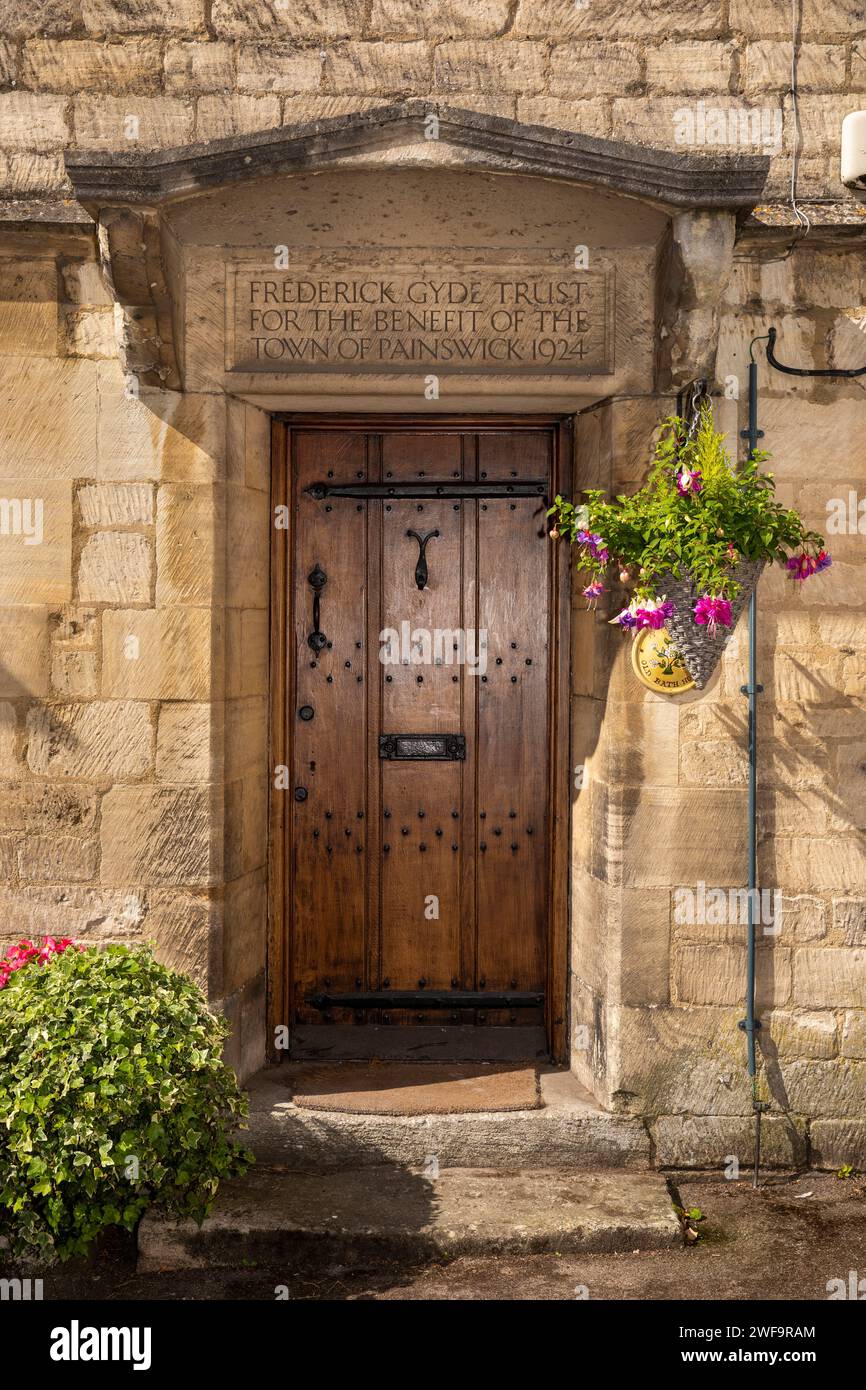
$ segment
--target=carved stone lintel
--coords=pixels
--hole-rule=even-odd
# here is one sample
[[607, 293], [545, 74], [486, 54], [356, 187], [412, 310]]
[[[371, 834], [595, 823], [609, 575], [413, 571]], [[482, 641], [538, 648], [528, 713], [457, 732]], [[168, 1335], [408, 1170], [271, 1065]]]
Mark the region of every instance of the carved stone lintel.
[[98, 245], [103, 274], [115, 301], [123, 369], [131, 383], [177, 390], [182, 387], [174, 346], [173, 306], [164, 270], [162, 233], [158, 215], [153, 209], [110, 207], [99, 211], [98, 220]]

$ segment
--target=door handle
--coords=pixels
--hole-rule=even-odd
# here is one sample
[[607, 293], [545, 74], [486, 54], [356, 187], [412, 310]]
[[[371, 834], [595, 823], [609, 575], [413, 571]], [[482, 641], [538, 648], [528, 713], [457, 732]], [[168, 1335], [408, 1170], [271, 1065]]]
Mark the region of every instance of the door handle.
[[327, 637], [320, 629], [320, 603], [322, 591], [327, 583], [327, 576], [317, 562], [313, 569], [308, 576], [308, 581], [313, 591], [313, 629], [308, 636], [307, 641], [311, 649], [318, 654], [323, 650], [327, 643]]
[[418, 589], [423, 590], [426, 586], [428, 578], [428, 569], [426, 555], [426, 547], [429, 540], [440, 535], [440, 531], [436, 529], [421, 534], [410, 528], [406, 533], [407, 537], [413, 538], [419, 543], [419, 554], [415, 569], [415, 581]]

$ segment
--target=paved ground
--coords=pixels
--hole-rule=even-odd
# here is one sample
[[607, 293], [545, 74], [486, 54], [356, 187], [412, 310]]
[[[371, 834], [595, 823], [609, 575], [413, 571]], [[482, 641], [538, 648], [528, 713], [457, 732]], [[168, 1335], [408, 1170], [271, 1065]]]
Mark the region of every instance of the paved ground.
[[547, 1255], [498, 1258], [463, 1258], [418, 1269], [395, 1262], [376, 1270], [241, 1268], [230, 1272], [136, 1275], [133, 1245], [115, 1241], [91, 1267], [67, 1268], [46, 1280], [45, 1298], [102, 1299], [273, 1300], [280, 1285], [290, 1298], [312, 1300], [574, 1300], [584, 1288], [594, 1300], [757, 1299], [827, 1300], [827, 1280], [848, 1279], [851, 1269], [866, 1279], [866, 1181], [809, 1173], [800, 1177], [771, 1177], [757, 1194], [746, 1181], [736, 1184], [715, 1177], [683, 1175], [676, 1186], [682, 1205], [702, 1209], [701, 1240], [688, 1248], [613, 1255]]

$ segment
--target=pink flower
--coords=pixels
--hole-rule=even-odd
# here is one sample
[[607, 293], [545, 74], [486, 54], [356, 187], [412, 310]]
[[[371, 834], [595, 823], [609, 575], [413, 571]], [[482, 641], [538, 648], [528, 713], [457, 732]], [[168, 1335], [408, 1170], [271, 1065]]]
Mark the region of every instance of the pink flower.
[[605, 591], [605, 585], [599, 580], [593, 580], [583, 591], [583, 596], [589, 600], [590, 607], [595, 608], [599, 598]]
[[63, 937], [58, 939], [51, 936], [46, 936], [41, 947], [37, 947], [31, 939], [23, 939], [8, 949], [4, 958], [0, 959], [0, 990], [6, 986], [12, 974], [34, 961], [41, 966], [47, 965], [53, 957], [76, 945], [72, 938]]
[[700, 493], [702, 487], [702, 472], [697, 469], [693, 470], [683, 467], [677, 475], [676, 480], [677, 490], [681, 496]]
[[696, 623], [700, 625], [706, 625], [711, 636], [715, 636], [718, 623], [726, 627], [731, 627], [732, 617], [731, 603], [727, 599], [704, 595], [696, 603], [694, 613]]

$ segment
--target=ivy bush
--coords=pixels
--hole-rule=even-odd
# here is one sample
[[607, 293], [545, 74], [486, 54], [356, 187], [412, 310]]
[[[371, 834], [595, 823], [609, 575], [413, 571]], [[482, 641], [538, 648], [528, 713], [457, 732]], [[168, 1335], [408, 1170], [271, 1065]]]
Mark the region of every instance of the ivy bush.
[[157, 963], [148, 947], [79, 948], [64, 940], [62, 949], [35, 949], [26, 941], [10, 951], [0, 973], [0, 1233], [13, 1257], [60, 1259], [86, 1254], [95, 1238], [109, 1226], [132, 1228], [155, 1201], [167, 1211], [204, 1220], [222, 1179], [242, 1173], [252, 1157], [241, 1147], [235, 1133], [247, 1116], [247, 1103], [230, 1068], [220, 1058], [229, 1024], [210, 1013], [200, 990], [184, 976]]

